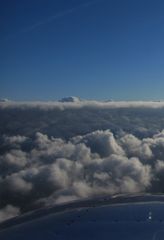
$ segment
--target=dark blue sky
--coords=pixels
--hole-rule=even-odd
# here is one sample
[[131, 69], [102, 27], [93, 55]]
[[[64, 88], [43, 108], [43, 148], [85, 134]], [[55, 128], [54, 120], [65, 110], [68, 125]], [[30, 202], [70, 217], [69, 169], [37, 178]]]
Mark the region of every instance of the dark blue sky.
[[18, 100], [51, 100], [60, 98], [64, 96], [75, 95], [83, 98], [96, 99], [136, 100], [163, 99], [164, 85], [164, 0], [94, 0], [92, 1], [84, 0], [6, 0], [1, 2], [0, 12], [1, 36], [0, 45], [1, 59], [0, 82], [0, 97]]

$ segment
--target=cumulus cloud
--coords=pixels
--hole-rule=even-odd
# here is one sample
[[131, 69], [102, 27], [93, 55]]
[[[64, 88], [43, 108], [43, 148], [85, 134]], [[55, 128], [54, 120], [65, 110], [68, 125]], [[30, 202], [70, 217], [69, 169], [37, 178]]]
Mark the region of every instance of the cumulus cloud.
[[9, 205], [6, 206], [6, 207], [0, 210], [0, 222], [1, 222], [16, 216], [20, 214], [20, 213], [19, 209], [13, 206]]
[[[92, 152], [96, 152], [100, 154], [103, 157], [108, 156], [111, 154], [118, 153], [116, 154], [124, 155], [124, 150], [118, 144], [115, 139], [113, 135], [109, 130], [103, 131], [98, 130], [98, 131], [93, 132], [81, 137], [81, 141], [85, 143], [92, 151]], [[75, 142], [76, 142], [80, 140], [80, 137], [74, 138]]]
[[[39, 107], [36, 105], [27, 106], [15, 103], [10, 104], [0, 108], [2, 115], [0, 120], [4, 127], [0, 128], [1, 135], [0, 142], [0, 222], [11, 217], [36, 208], [74, 200], [108, 194], [112, 195], [120, 193], [153, 192], [164, 192], [164, 130], [162, 130], [164, 117], [163, 108], [161, 103], [155, 103], [157, 107], [145, 107], [145, 105], [132, 107], [132, 103], [126, 103], [127, 107], [121, 108], [113, 105], [117, 103], [111, 102], [112, 106], [105, 107], [97, 104], [93, 107], [86, 103], [85, 107], [80, 104], [79, 108], [74, 107], [74, 102], [66, 107], [61, 103], [55, 103], [58, 107], [48, 108], [45, 112], [45, 106]], [[60, 108], [62, 104], [65, 108]]]

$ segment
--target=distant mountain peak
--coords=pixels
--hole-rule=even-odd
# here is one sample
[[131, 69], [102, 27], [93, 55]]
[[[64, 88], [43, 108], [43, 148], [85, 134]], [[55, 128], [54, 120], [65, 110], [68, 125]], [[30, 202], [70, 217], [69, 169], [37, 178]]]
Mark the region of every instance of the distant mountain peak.
[[8, 102], [10, 100], [6, 98], [2, 98], [1, 100], [0, 98], [0, 102]]
[[81, 101], [79, 97], [71, 96], [67, 97], [65, 97], [58, 101], [63, 102], [80, 102]]

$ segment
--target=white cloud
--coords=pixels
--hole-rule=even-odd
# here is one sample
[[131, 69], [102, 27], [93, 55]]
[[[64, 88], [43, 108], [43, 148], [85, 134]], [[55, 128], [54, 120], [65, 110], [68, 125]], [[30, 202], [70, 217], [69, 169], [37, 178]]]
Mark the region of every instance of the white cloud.
[[114, 109], [117, 108], [148, 108], [153, 109], [164, 108], [164, 101], [159, 102], [151, 101], [112, 101], [106, 102], [102, 101], [90, 100], [86, 100], [80, 101], [79, 97], [65, 97], [67, 98], [63, 98], [60, 102], [58, 101], [38, 102], [40, 101], [30, 102], [22, 102], [8, 101], [0, 102], [0, 107], [1, 109], [8, 108], [12, 109], [13, 108], [19, 108], [23, 109], [32, 108], [36, 108], [44, 110], [57, 109], [62, 109], [62, 110], [66, 109], [85, 108], [83, 107], [96, 108]]
[[11, 218], [19, 215], [20, 213], [20, 212], [19, 208], [15, 207], [11, 205], [7, 205], [7, 206], [1, 209], [0, 212], [0, 222], [4, 221]]
[[107, 103], [91, 101], [81, 101], [83, 102], [63, 103], [56, 102], [48, 103], [22, 103], [6, 102], [0, 103], [0, 135], [0, 209], [1, 207], [0, 217], [1, 221], [18, 214], [20, 208], [22, 212], [28, 209], [34, 209], [35, 207], [49, 205], [56, 203], [70, 201], [83, 198], [107, 194], [111, 195], [121, 193], [150, 192], [164, 192], [164, 136], [163, 123], [164, 115], [163, 111], [164, 103], [124, 102], [109, 102]]

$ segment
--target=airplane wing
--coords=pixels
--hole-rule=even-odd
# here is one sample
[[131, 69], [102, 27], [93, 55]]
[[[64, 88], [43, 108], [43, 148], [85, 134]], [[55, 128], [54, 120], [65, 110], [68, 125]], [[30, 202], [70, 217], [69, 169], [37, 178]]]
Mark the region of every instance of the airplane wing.
[[5, 222], [0, 225], [0, 239], [3, 240], [79, 240], [107, 240], [105, 239], [114, 240], [164, 240], [164, 195], [137, 195], [135, 196], [125, 196], [105, 197], [85, 200], [83, 201], [77, 201], [67, 204], [43, 209], [14, 218]]

